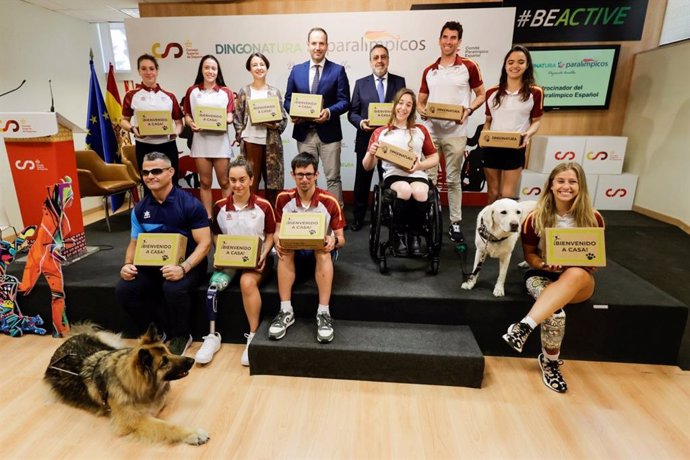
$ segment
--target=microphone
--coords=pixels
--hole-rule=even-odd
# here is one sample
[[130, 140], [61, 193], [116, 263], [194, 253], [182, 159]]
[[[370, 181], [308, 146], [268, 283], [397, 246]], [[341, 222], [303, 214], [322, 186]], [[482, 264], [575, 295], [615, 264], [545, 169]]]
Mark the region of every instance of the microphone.
[[0, 94], [0, 98], [1, 97], [16, 91], [18, 90], [23, 86], [26, 81], [25, 78], [21, 83], [20, 85], [13, 89], [4, 93]]
[[52, 88], [52, 80], [49, 79], [49, 86], [51, 98], [51, 103], [50, 112], [55, 112], [54, 103], [53, 93]]

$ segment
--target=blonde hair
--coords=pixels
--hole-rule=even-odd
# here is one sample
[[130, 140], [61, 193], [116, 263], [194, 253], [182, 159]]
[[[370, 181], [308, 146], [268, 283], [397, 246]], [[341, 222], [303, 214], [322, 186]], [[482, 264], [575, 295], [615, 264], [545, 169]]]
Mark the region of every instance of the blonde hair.
[[598, 225], [595, 215], [595, 211], [591, 204], [591, 201], [584, 172], [580, 164], [573, 162], [566, 162], [558, 165], [553, 169], [544, 185], [543, 191], [538, 201], [534, 214], [533, 222], [535, 231], [537, 235], [542, 235], [544, 229], [554, 227], [556, 220], [556, 208], [555, 201], [551, 187], [556, 176], [565, 171], [571, 170], [575, 172], [578, 183], [579, 189], [578, 193], [569, 211], [577, 227], [594, 227]]

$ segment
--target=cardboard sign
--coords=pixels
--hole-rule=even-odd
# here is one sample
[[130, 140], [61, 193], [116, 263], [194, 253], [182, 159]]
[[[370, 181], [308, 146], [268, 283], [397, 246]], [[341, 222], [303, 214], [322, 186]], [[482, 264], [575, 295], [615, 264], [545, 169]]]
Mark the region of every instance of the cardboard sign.
[[316, 94], [293, 93], [292, 96], [289, 115], [292, 117], [315, 119], [319, 117], [322, 109], [322, 95]]
[[205, 130], [220, 131], [227, 131], [227, 113], [226, 108], [197, 106], [194, 112], [194, 122], [198, 128]]
[[519, 148], [522, 142], [522, 137], [521, 133], [517, 132], [492, 131], [488, 130], [483, 130], [480, 135], [479, 142], [480, 147], [487, 147], [510, 148], [515, 149]]
[[426, 116], [429, 118], [446, 120], [459, 121], [462, 119], [465, 109], [463, 106], [459, 105], [436, 103], [429, 102], [426, 107]]
[[136, 115], [139, 133], [143, 136], [154, 135], [169, 135], [174, 133], [171, 112], [164, 110], [159, 111], [136, 111]]
[[151, 266], [177, 265], [182, 263], [185, 259], [185, 255], [187, 243], [187, 238], [181, 234], [173, 233], [142, 233], [137, 237], [137, 241], [134, 260], [134, 265]]
[[280, 243], [283, 248], [292, 250], [299, 249], [313, 249], [311, 250], [323, 249], [325, 244], [326, 226], [326, 222], [325, 215], [321, 213], [283, 213], [280, 229]]
[[258, 236], [218, 235], [214, 257], [214, 265], [220, 267], [245, 268], [256, 268], [261, 255], [262, 239]]
[[586, 228], [547, 228], [545, 248], [546, 253], [545, 261], [550, 265], [595, 267], [602, 267], [606, 265], [606, 259], [604, 235], [604, 228], [600, 227]]
[[248, 100], [249, 113], [252, 124], [257, 124], [267, 122], [279, 121], [282, 120], [282, 113], [278, 97], [268, 97], [270, 98], [254, 99]]
[[368, 107], [368, 118], [370, 127], [383, 126], [387, 124], [390, 118], [391, 114], [393, 110], [393, 103], [370, 103]]
[[415, 153], [384, 142], [381, 142], [375, 154], [376, 157], [382, 160], [387, 161], [399, 167], [404, 170], [409, 170], [418, 158]]

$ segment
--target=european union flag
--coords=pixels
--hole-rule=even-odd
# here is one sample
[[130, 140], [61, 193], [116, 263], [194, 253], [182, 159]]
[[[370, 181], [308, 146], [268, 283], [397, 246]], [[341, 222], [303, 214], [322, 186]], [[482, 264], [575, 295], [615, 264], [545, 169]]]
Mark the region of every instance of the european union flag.
[[[93, 60], [91, 58], [90, 63], [90, 81], [87, 124], [86, 148], [97, 152], [106, 163], [117, 163], [117, 143], [115, 135], [99, 84], [94, 68]], [[122, 204], [124, 200], [124, 193], [110, 196], [110, 204], [113, 211], [117, 210]]]

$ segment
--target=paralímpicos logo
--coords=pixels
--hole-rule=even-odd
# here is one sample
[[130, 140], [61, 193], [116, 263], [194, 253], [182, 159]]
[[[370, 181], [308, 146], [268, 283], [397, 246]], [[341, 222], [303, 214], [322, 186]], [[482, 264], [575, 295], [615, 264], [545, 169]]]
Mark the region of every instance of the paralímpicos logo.
[[557, 160], [564, 160], [571, 161], [575, 160], [576, 156], [575, 152], [571, 151], [558, 151], [554, 153], [554, 158]]
[[627, 189], [623, 188], [618, 188], [616, 189], [610, 188], [605, 191], [605, 195], [612, 198], [615, 197], [619, 197], [621, 198], [626, 196], [628, 192], [627, 193]]

